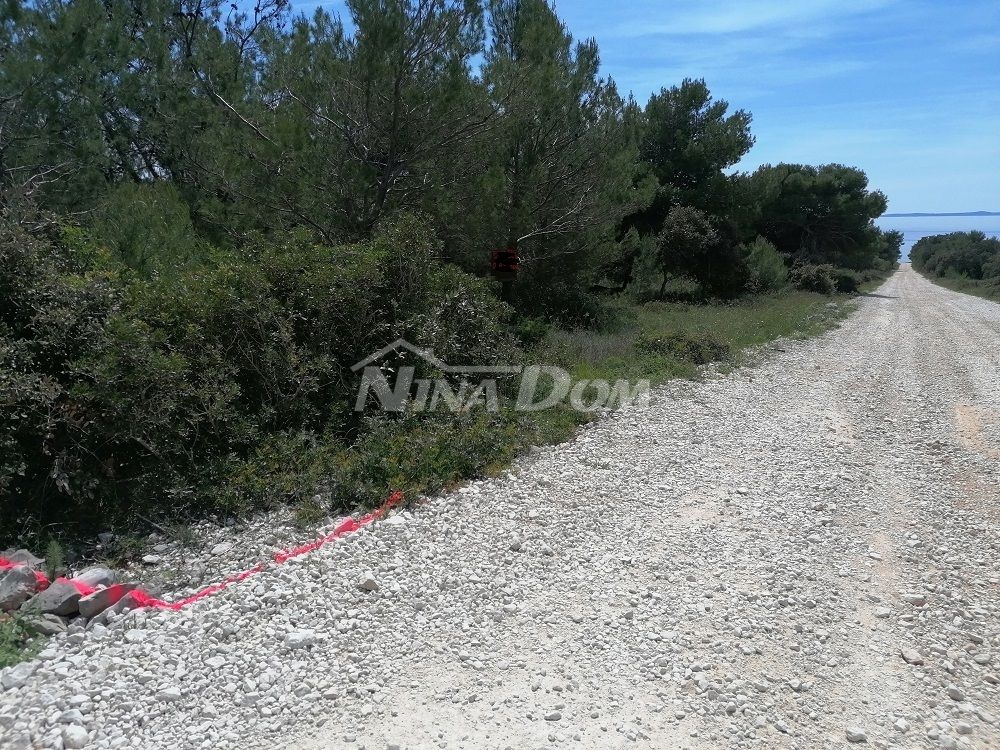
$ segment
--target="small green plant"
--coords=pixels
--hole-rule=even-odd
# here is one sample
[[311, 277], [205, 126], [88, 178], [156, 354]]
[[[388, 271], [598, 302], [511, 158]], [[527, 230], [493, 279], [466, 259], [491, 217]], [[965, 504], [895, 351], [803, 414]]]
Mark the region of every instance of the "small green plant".
[[32, 657], [36, 650], [34, 640], [31, 632], [21, 619], [13, 615], [0, 614], [0, 669], [16, 664]]
[[314, 496], [302, 500], [294, 506], [293, 519], [296, 526], [304, 529], [314, 527], [321, 523], [328, 515], [327, 508]]
[[182, 522], [169, 523], [165, 528], [170, 538], [185, 547], [191, 547], [197, 540], [197, 536], [190, 524]]
[[63, 548], [57, 540], [51, 539], [46, 547], [45, 554], [45, 566], [48, 577], [53, 580], [65, 570], [65, 556]]

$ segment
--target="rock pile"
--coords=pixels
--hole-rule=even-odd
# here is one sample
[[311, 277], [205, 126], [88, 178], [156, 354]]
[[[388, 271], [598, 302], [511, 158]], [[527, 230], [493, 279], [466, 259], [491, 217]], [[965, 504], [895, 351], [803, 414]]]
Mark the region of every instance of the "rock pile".
[[92, 566], [78, 572], [70, 578], [61, 577], [52, 582], [40, 568], [44, 565], [44, 560], [35, 556], [25, 549], [0, 552], [0, 612], [19, 612], [29, 626], [41, 635], [52, 635], [65, 631], [72, 620], [80, 616], [89, 619], [100, 617], [110, 608], [121, 610], [130, 604], [133, 609], [137, 604], [129, 599], [129, 594], [137, 587], [133, 584], [119, 584], [117, 572], [103, 566]]

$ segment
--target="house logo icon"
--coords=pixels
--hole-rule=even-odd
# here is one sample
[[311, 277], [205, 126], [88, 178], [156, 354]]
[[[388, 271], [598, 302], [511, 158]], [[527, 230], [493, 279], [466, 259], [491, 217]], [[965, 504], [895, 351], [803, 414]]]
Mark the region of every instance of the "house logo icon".
[[477, 373], [514, 374], [522, 371], [523, 366], [453, 366], [449, 365], [435, 356], [432, 350], [419, 348], [404, 339], [400, 338], [386, 346], [372, 353], [352, 366], [352, 371], [357, 371], [371, 366], [391, 353], [402, 349], [407, 350], [424, 360], [437, 370], [448, 374]]

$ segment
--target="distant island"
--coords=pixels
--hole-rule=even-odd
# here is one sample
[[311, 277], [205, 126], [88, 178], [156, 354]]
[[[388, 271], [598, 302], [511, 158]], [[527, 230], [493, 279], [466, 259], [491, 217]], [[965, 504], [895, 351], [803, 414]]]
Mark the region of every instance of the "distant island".
[[885, 217], [968, 217], [991, 216], [1000, 216], [1000, 212], [982, 211], [974, 211], [972, 212], [946, 212], [942, 213], [924, 212], [902, 213], [888, 213], [882, 215]]

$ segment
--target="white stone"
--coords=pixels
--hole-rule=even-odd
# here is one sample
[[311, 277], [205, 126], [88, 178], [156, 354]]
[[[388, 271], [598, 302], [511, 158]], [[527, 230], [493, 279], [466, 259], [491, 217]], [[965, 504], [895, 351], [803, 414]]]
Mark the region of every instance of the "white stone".
[[89, 735], [87, 731], [84, 727], [77, 725], [65, 726], [61, 733], [61, 737], [64, 749], [78, 750], [87, 747], [89, 740]]
[[180, 688], [175, 686], [169, 686], [158, 691], [156, 694], [157, 699], [164, 702], [175, 702], [179, 700], [184, 696]]

